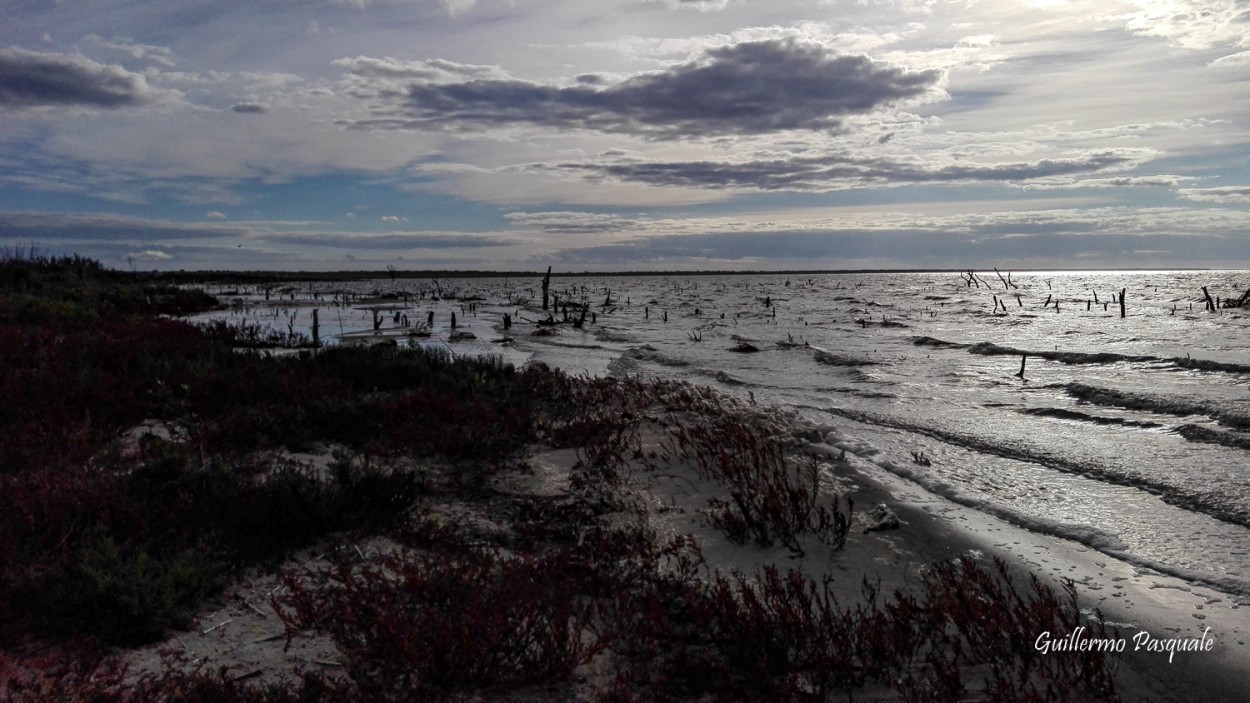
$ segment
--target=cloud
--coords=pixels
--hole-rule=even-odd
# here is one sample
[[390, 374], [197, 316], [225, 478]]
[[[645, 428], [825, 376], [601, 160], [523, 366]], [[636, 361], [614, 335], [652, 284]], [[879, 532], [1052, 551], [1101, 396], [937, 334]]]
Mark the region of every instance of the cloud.
[[247, 233], [242, 228], [222, 225], [186, 224], [149, 220], [110, 214], [73, 214], [26, 212], [0, 212], [0, 239], [45, 241], [52, 240], [115, 241], [175, 240], [232, 237], [238, 237]]
[[[468, 79], [500, 78], [508, 77], [498, 67], [482, 65], [463, 64], [437, 59], [422, 61], [406, 61], [390, 57], [376, 58], [361, 55], [354, 58], [344, 58], [333, 61], [332, 64], [346, 69], [350, 75], [362, 78], [383, 79], [402, 79], [424, 81], [452, 81]], [[368, 92], [362, 92], [361, 96], [373, 95]]]
[[177, 64], [170, 49], [166, 47], [137, 43], [129, 39], [119, 39], [115, 41], [110, 41], [98, 35], [87, 35], [86, 40], [103, 48], [128, 54], [135, 59], [148, 61], [171, 68]]
[[432, 233], [422, 232], [402, 233], [379, 235], [363, 235], [348, 233], [307, 233], [273, 234], [264, 236], [266, 242], [304, 247], [320, 247], [357, 250], [390, 250], [480, 248], [511, 246], [517, 244], [516, 240], [492, 234], [462, 233]]
[[641, 0], [646, 4], [661, 4], [671, 9], [688, 10], [695, 10], [701, 12], [706, 12], [722, 10], [728, 5], [728, 0]]
[[757, 135], [792, 130], [827, 130], [839, 128], [846, 116], [867, 113], [905, 101], [936, 96], [944, 74], [938, 71], [910, 71], [872, 60], [865, 55], [839, 55], [819, 45], [781, 39], [740, 43], [708, 50], [698, 59], [609, 84], [592, 74], [583, 74], [575, 85], [563, 87], [493, 76], [440, 83], [433, 73], [447, 74], [449, 64], [396, 65], [360, 58], [345, 62], [354, 76], [397, 78], [406, 80], [352, 92], [357, 96], [377, 99], [373, 118], [347, 122], [360, 129], [473, 129], [512, 124], [526, 124], [558, 129], [582, 129], [666, 139], [723, 135]]
[[211, 211], [205, 214], [207, 218], [214, 219], [226, 219], [227, 216], [223, 213], [219, 211]]
[[1140, 35], [1164, 38], [1172, 45], [1191, 50], [1200, 50], [1223, 46], [1245, 46], [1250, 39], [1250, 9], [1243, 0], [1131, 0], [1138, 10], [1125, 15], [1127, 30]]
[[127, 257], [142, 261], [166, 261], [175, 258], [164, 251], [149, 249], [142, 252], [133, 253]]
[[144, 75], [130, 72], [119, 66], [101, 64], [83, 56], [29, 51], [19, 48], [0, 49], [0, 108], [22, 108], [44, 106], [66, 106], [75, 105], [102, 108], [118, 108], [148, 103], [158, 98], [162, 92], [149, 86]]
[[231, 107], [231, 110], [237, 113], [256, 114], [266, 113], [269, 109], [264, 105], [256, 103], [237, 103]]
[[1014, 265], [1072, 263], [1074, 250], [1089, 255], [1082, 265], [1175, 265], [1174, 251], [1185, 251], [1189, 262], [1246, 262], [1246, 238], [1241, 233], [1250, 221], [1250, 213], [1229, 210], [1204, 211], [1175, 208], [1071, 208], [1053, 210], [982, 212], [945, 216], [868, 213], [805, 222], [735, 223], [720, 231], [636, 234], [622, 241], [561, 249], [554, 258], [573, 264], [657, 268], [715, 263], [724, 268], [797, 267], [865, 268], [886, 267], [964, 267], [1012, 261]]
[[1208, 63], [1208, 66], [1218, 68], [1241, 68], [1250, 62], [1250, 51], [1242, 51], [1236, 53], [1230, 54], [1213, 60]]
[[1183, 188], [1177, 190], [1178, 197], [1195, 202], [1230, 204], [1250, 204], [1250, 186], [1222, 186], [1224, 187], [1200, 188]]
[[842, 152], [811, 157], [787, 155], [773, 158], [741, 161], [656, 161], [624, 160], [604, 163], [584, 162], [559, 164], [555, 169], [586, 173], [590, 178], [640, 182], [660, 187], [688, 187], [717, 189], [825, 191], [872, 185], [978, 182], [1017, 182], [1127, 168], [1139, 165], [1154, 155], [1147, 149], [1104, 149], [1058, 158], [998, 163], [983, 163], [862, 156]]
[[506, 214], [505, 218], [515, 225], [524, 229], [536, 229], [548, 234], [586, 234], [609, 233], [634, 230], [641, 224], [642, 220], [619, 217], [615, 215], [573, 211], [562, 211], [558, 212], [514, 212]]

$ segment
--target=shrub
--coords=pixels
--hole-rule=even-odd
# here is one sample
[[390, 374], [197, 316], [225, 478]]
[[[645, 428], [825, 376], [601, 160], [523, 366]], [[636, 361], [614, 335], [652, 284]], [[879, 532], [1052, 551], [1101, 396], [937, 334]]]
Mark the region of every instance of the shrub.
[[710, 498], [707, 516], [712, 524], [725, 532], [730, 539], [739, 543], [751, 541], [764, 547], [780, 542], [796, 552], [803, 553], [797, 537], [809, 532], [836, 549], [844, 544], [849, 531], [853, 506], [848, 497], [846, 514], [842, 512], [837, 501], [821, 500], [819, 468], [813, 458], [804, 465], [787, 457], [785, 447], [778, 439], [764, 435], [760, 431], [733, 417], [722, 415], [700, 423], [678, 424], [671, 429], [676, 453], [693, 461], [702, 478], [724, 483], [729, 490], [729, 500]]
[[76, 559], [65, 564], [61, 572], [38, 580], [25, 595], [36, 624], [43, 630], [70, 636], [86, 635], [107, 643], [125, 646], [141, 644], [161, 638], [168, 629], [183, 629], [189, 626], [201, 599], [222, 587], [220, 567], [207, 554], [188, 551], [165, 553], [158, 549], [116, 543], [109, 535], [96, 532], [82, 542]]
[[353, 689], [363, 698], [372, 701], [441, 700], [453, 692], [508, 689], [536, 683], [564, 680], [594, 652], [583, 642], [591, 607], [577, 596], [576, 583], [558, 559], [523, 556], [505, 558], [490, 552], [472, 552], [455, 556], [396, 554], [380, 557], [375, 563], [357, 564], [341, 558], [330, 571], [301, 576], [289, 573], [283, 578], [291, 593], [281, 613], [290, 626], [328, 631], [343, 656]]
[[[1040, 657], [1030, 642], [1042, 630], [1072, 632], [1081, 622], [1072, 583], [1065, 583], [1063, 597], [1034, 578], [1027, 589], [1017, 589], [1002, 561], [989, 570], [969, 561], [936, 564], [926, 577], [920, 595], [898, 592], [884, 601], [866, 584], [867, 603], [853, 609], [837, 605], [829, 581], [818, 582], [799, 572], [766, 567], [752, 577], [740, 573], [716, 574], [707, 582], [655, 571], [631, 589], [621, 589], [600, 608], [609, 647], [623, 665], [619, 676], [605, 693], [604, 700], [711, 698], [718, 700], [823, 700], [840, 691], [848, 694], [870, 682], [890, 686], [910, 701], [962, 701], [977, 686], [993, 701], [1116, 700], [1110, 668], [1102, 653], [1088, 652]], [[1105, 628], [1096, 625], [1087, 637], [1106, 637]]]

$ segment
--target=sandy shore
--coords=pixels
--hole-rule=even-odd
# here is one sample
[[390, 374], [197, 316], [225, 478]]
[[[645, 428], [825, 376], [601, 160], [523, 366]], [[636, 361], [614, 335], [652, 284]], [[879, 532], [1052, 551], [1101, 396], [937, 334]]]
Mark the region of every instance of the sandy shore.
[[[1250, 609], [1210, 590], [1129, 565], [1075, 543], [1035, 534], [929, 493], [840, 448], [812, 441], [812, 428], [799, 427], [793, 451], [818, 457], [828, 490], [848, 493], [855, 501], [855, 522], [844, 548], [835, 550], [812, 539], [801, 542], [805, 552], [801, 557], [787, 548], [735, 544], [704, 520], [707, 498], [726, 494], [723, 486], [701, 479], [690, 462], [677, 457], [648, 461], [646, 457], [663, 456], [671, 418], [660, 416], [642, 424], [639, 435], [642, 452], [629, 466], [629, 489], [647, 505], [647, 518], [660, 535], [691, 534], [698, 540], [709, 568], [753, 573], [767, 564], [802, 570], [814, 576], [832, 575], [839, 602], [849, 606], [861, 600], [864, 579], [877, 584], [881, 593], [916, 587], [929, 563], [948, 559], [1006, 560], [1022, 582], [1029, 571], [1057, 585], [1062, 578], [1076, 582], [1080, 606], [1091, 615], [1097, 608], [1127, 651], [1113, 655], [1122, 701], [1239, 701], [1250, 688]], [[260, 573], [232, 587], [218, 607], [202, 614], [197, 627], [162, 644], [128, 653], [127, 660], [136, 671], [157, 671], [174, 651], [183, 667], [227, 668], [235, 678], [277, 680], [311, 668], [332, 676], [341, 664], [328, 639], [301, 635], [288, 644], [270, 601], [280, 585], [272, 572]], [[558, 496], [570, 493], [569, 476], [578, 457], [576, 449], [531, 448], [525, 471], [503, 472], [492, 479], [495, 492], [520, 496]], [[437, 508], [447, 519], [484, 533], [507, 529], [505, 520], [484, 504], [446, 504]], [[294, 562], [307, 567], [335, 549], [355, 550], [362, 556], [391, 548], [383, 538], [361, 543], [339, 538], [300, 555]], [[1140, 631], [1162, 640], [1200, 638], [1213, 639], [1210, 651], [1182, 652], [1134, 651]], [[877, 523], [872, 508], [882, 505], [899, 520], [897, 528], [865, 531]], [[900, 699], [894, 690], [858, 690], [856, 700], [891, 701]], [[312, 465], [324, 458], [303, 454], [295, 457]], [[796, 424], [794, 417], [779, 418], [774, 427]], [[766, 414], [765, 410], [743, 408], [745, 413]], [[1048, 633], [1056, 641], [1069, 633]]]
[[[1209, 588], [1193, 586], [1177, 578], [1128, 564], [1078, 543], [1031, 532], [994, 517], [936, 496], [867, 462], [854, 463], [865, 497], [880, 498], [892, 505], [904, 523], [898, 531], [877, 538], [890, 541], [877, 547], [894, 547], [920, 557], [923, 562], [973, 550], [987, 558], [998, 556], [1020, 571], [1028, 571], [1057, 584], [1066, 578], [1075, 582], [1081, 607], [1088, 614], [1097, 609], [1123, 642], [1125, 651], [1111, 657], [1119, 665], [1118, 680], [1123, 701], [1241, 701], [1250, 689], [1250, 607]], [[1167, 651], [1152, 651], [1144, 632], [1153, 640], [1201, 640], [1214, 640], [1208, 651], [1176, 652], [1170, 659]], [[878, 573], [897, 572], [898, 563]], [[874, 550], [865, 544], [866, 558]], [[1066, 633], [1050, 633], [1056, 640]], [[858, 563], [870, 569], [862, 557]]]
[[[832, 553], [813, 543], [806, 556], [796, 559], [783, 549], [755, 550], [730, 543], [698, 519], [697, 510], [719, 487], [701, 484], [681, 467], [669, 467], [682, 480], [659, 481], [651, 488], [656, 503], [681, 506], [660, 516], [673, 530], [697, 535], [712, 566], [751, 572], [766, 563], [796, 566], [814, 575], [834, 573], [841, 602], [853, 603], [861, 598], [861, 582], [866, 578], [879, 582], [882, 592], [914, 587], [927, 564], [957, 558], [1004, 559], [1020, 577], [1032, 572], [1057, 589], [1065, 579], [1075, 583], [1082, 612], [1102, 619], [1125, 650], [1109, 657], [1117, 668], [1117, 680], [1123, 701], [1246, 701], [1250, 675], [1250, 605], [1221, 593], [1118, 560], [1079, 543], [1035, 533], [930, 493], [849, 452], [833, 454], [834, 447], [817, 442], [806, 448], [817, 456], [829, 458], [824, 468], [853, 496], [857, 507], [857, 526], [842, 549]], [[882, 504], [899, 517], [899, 528], [868, 532], [866, 510]], [[1212, 640], [1206, 651], [1167, 652], [1168, 640], [1192, 644]], [[1070, 633], [1048, 633], [1053, 642]]]

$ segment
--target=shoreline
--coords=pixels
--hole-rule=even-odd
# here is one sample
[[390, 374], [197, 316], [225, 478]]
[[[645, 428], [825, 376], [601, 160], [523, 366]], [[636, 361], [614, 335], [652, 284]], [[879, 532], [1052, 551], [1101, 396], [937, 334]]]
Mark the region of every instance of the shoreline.
[[947, 500], [876, 466], [871, 475], [857, 467], [864, 479], [895, 500], [899, 517], [923, 533], [936, 532], [948, 551], [973, 549], [1004, 557], [1012, 566], [1054, 583], [1066, 578], [1075, 582], [1083, 611], [1101, 610], [1104, 622], [1120, 631], [1118, 637], [1129, 638], [1144, 630], [1159, 638], [1201, 638], [1205, 627], [1216, 641], [1210, 652], [1179, 652], [1170, 664], [1166, 652], [1135, 651], [1130, 640], [1124, 653], [1111, 655], [1122, 667], [1118, 676], [1123, 701], [1154, 700], [1181, 703], [1238, 699], [1250, 686], [1250, 607], [1240, 607], [1232, 597], [1207, 587], [1193, 586], [1181, 579], [1130, 564], [1074, 541], [1030, 531], [993, 516]]

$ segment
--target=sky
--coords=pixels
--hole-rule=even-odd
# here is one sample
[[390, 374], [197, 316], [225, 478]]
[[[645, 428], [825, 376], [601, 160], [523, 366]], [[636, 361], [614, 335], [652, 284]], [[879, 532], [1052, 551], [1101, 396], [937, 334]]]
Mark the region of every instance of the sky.
[[288, 0], [6, 0], [0, 8], [0, 250], [82, 254], [121, 269], [438, 269], [590, 271], [929, 268], [1250, 268], [1250, 0]]

